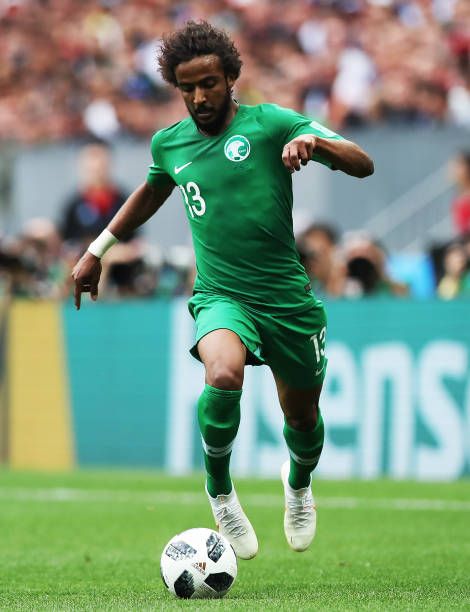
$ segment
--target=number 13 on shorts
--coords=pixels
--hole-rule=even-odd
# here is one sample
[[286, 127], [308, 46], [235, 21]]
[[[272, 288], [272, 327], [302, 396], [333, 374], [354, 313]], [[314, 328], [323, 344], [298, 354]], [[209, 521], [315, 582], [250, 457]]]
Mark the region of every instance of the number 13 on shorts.
[[315, 356], [317, 364], [319, 368], [316, 372], [316, 375], [320, 374], [323, 369], [325, 365], [325, 349], [326, 331], [326, 327], [323, 327], [318, 334], [315, 334], [310, 337], [310, 340], [313, 344], [315, 352]]

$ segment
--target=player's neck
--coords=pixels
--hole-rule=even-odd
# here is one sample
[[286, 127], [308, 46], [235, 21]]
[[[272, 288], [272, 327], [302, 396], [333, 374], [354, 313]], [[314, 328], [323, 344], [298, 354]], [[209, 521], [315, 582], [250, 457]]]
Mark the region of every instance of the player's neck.
[[235, 117], [239, 109], [239, 103], [235, 100], [232, 98], [230, 102], [229, 110], [228, 110], [226, 119], [223, 126], [220, 131], [221, 132], [225, 130], [230, 124]]

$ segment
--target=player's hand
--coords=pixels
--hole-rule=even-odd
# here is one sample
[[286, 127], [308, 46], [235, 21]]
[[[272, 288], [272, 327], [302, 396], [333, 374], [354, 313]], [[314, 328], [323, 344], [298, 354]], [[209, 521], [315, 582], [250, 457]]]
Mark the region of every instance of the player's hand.
[[301, 169], [301, 165], [306, 165], [312, 158], [313, 152], [316, 146], [316, 137], [311, 134], [305, 134], [295, 138], [284, 146], [282, 154], [282, 161], [286, 168], [292, 173]]
[[92, 300], [96, 301], [98, 294], [98, 285], [102, 268], [100, 259], [88, 251], [87, 250], [72, 270], [72, 276], [75, 283], [74, 298], [76, 309], [79, 310], [81, 303], [81, 293], [89, 292]]

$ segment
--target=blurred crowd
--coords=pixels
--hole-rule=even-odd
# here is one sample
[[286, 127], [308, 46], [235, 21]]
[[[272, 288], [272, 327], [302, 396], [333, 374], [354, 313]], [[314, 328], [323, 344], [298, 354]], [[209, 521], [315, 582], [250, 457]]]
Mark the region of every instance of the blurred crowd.
[[[411, 277], [395, 266], [383, 246], [372, 237], [360, 232], [340, 233], [334, 224], [314, 221], [297, 228], [296, 235], [298, 250], [316, 296], [329, 299], [387, 296], [404, 297], [408, 295], [422, 297], [436, 295], [444, 299], [470, 297], [470, 151], [462, 151], [452, 162], [456, 193], [451, 207], [454, 219], [455, 237], [450, 243], [434, 246], [426, 256], [423, 266]], [[78, 162], [79, 181], [75, 192], [70, 194], [63, 204], [60, 217], [56, 222], [43, 218], [30, 219], [17, 237], [0, 236], [0, 296], [46, 299], [70, 299], [72, 294], [71, 269], [89, 244], [106, 226], [128, 196], [112, 178], [110, 148], [103, 142], [92, 142], [82, 148]], [[195, 273], [193, 250], [188, 245], [175, 246], [165, 251], [150, 243], [140, 234], [136, 233], [119, 242], [103, 257], [103, 272], [99, 288], [101, 299], [169, 297], [191, 294]], [[416, 276], [429, 275], [428, 293], [419, 293], [415, 288], [422, 280]]]
[[276, 102], [324, 120], [337, 129], [388, 122], [409, 125], [436, 125], [446, 122], [470, 128], [470, 1], [464, 0], [200, 0], [0, 0], [0, 139], [31, 143], [81, 137], [90, 134], [109, 141], [119, 135], [148, 138], [156, 129], [181, 119], [185, 114], [178, 92], [163, 82], [155, 64], [161, 35], [180, 26], [189, 19], [206, 19], [230, 32], [239, 49], [244, 63], [235, 94], [242, 103]]
[[[409, 262], [419, 262], [410, 275], [410, 267], [394, 269], [393, 260], [382, 245], [372, 237], [360, 232], [348, 232], [340, 236], [333, 225], [326, 223], [313, 223], [298, 236], [298, 247], [302, 262], [311, 281], [313, 290], [318, 297], [325, 299], [381, 297], [434, 297], [448, 300], [458, 298], [470, 298], [470, 233], [457, 237], [449, 243], [432, 248], [428, 254], [422, 255], [417, 259], [412, 255], [408, 256]], [[424, 294], [421, 288], [425, 283], [427, 288]]]
[[[84, 145], [78, 157], [79, 180], [76, 190], [68, 196], [61, 206], [61, 213], [58, 219], [35, 218], [28, 220], [18, 236], [10, 237], [0, 235], [0, 295], [17, 297], [47, 299], [65, 299], [72, 294], [72, 281], [71, 274], [73, 267], [90, 243], [108, 224], [129, 195], [113, 179], [111, 169], [111, 151], [106, 143], [98, 141]], [[100, 291], [103, 297], [110, 298], [173, 296], [188, 293], [192, 287], [194, 260], [192, 248], [188, 246], [173, 247], [165, 253], [155, 245], [151, 245], [136, 232], [122, 240], [110, 250], [102, 260], [103, 267]]]

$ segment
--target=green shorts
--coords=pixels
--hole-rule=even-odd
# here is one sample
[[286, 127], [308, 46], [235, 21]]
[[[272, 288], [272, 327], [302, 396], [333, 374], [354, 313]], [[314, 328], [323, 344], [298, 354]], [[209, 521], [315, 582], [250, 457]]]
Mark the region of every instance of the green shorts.
[[216, 329], [228, 329], [237, 334], [247, 349], [246, 365], [268, 365], [276, 376], [295, 388], [311, 388], [323, 383], [327, 362], [325, 355], [326, 313], [321, 302], [313, 300], [311, 309], [298, 313], [279, 316], [261, 312], [228, 297], [198, 292], [189, 300], [188, 308], [196, 323], [196, 341], [190, 352], [195, 358], [200, 360], [197, 345], [200, 339]]

